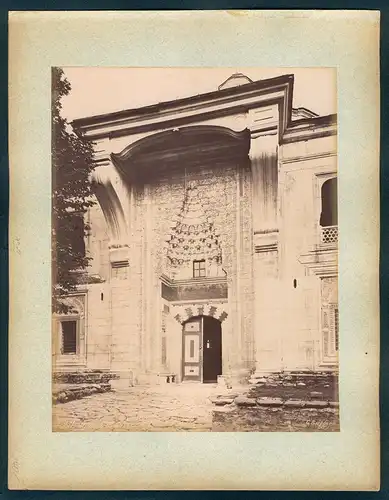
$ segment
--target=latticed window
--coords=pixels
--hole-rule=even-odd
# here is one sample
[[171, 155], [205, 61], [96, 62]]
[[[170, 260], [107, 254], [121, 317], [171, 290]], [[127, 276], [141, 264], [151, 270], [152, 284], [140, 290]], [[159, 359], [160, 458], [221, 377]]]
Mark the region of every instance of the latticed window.
[[197, 260], [193, 261], [193, 276], [194, 278], [201, 277], [205, 277], [206, 275], [205, 260]]
[[329, 243], [327, 244], [333, 243], [337, 243], [338, 239], [338, 226], [330, 226], [328, 227], [322, 227], [321, 230], [321, 239], [322, 243]]
[[62, 354], [77, 354], [77, 320], [67, 320], [65, 321], [61, 321], [62, 339], [62, 346], [61, 350]]

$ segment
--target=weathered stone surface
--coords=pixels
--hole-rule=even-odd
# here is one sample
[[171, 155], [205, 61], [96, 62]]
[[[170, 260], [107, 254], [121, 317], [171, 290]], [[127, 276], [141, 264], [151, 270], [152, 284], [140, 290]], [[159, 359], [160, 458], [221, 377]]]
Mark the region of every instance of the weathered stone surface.
[[321, 392], [316, 391], [312, 391], [311, 393], [310, 391], [310, 396], [313, 397], [319, 398], [323, 396], [323, 393]]
[[299, 387], [304, 387], [307, 385], [303, 382], [298, 382], [296, 385]]
[[237, 406], [256, 406], [256, 400], [252, 398], [250, 398], [243, 396], [237, 396], [234, 401]]
[[329, 406], [333, 408], [339, 408], [339, 402], [335, 401], [331, 401], [330, 403], [329, 401]]
[[305, 407], [308, 408], [324, 408], [328, 406], [328, 402], [327, 401], [317, 400], [313, 400], [311, 401], [307, 401]]
[[110, 380], [118, 378], [118, 376], [111, 372], [99, 370], [85, 370], [77, 372], [57, 372], [53, 374], [53, 382], [56, 384], [99, 384], [108, 383]]
[[258, 398], [257, 400], [257, 404], [261, 406], [271, 406], [275, 407], [276, 406], [282, 406], [283, 404], [283, 400], [280, 398], [274, 398], [264, 397], [262, 398]]
[[288, 400], [284, 402], [284, 407], [289, 408], [302, 408], [305, 406], [306, 402], [301, 400]]

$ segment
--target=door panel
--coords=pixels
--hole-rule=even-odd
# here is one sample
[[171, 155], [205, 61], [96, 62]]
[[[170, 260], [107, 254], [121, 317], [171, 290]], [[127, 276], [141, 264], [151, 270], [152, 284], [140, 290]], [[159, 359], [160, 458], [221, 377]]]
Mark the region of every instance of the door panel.
[[222, 346], [221, 327], [221, 323], [213, 318], [205, 317], [203, 324], [203, 383], [210, 383], [217, 382], [217, 377], [222, 374]]
[[200, 347], [200, 335], [191, 335], [185, 334], [185, 363], [199, 363], [200, 359], [199, 347]]
[[201, 381], [202, 379], [202, 318], [196, 318], [185, 323], [183, 330], [183, 380]]

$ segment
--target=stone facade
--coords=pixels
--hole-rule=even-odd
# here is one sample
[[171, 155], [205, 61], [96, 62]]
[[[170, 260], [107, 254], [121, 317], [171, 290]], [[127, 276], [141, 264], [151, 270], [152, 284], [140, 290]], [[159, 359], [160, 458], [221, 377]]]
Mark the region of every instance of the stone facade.
[[91, 230], [87, 243], [88, 252], [93, 258], [87, 283], [73, 299], [81, 302], [72, 317], [76, 324], [75, 345], [71, 343], [71, 327], [66, 351], [61, 351], [62, 325], [69, 317], [54, 317], [54, 370], [95, 369], [108, 370], [118, 374], [122, 385], [162, 382], [173, 374], [175, 382], [185, 380], [182, 358], [188, 355], [183, 344], [183, 327], [188, 319], [210, 317], [221, 324], [221, 340], [202, 330], [189, 346], [192, 359], [201, 364], [205, 357], [204, 350], [216, 342], [221, 342], [221, 375], [234, 384], [272, 372], [337, 370], [339, 315], [337, 301], [337, 223], [327, 227], [320, 227], [325, 181], [336, 178], [336, 116], [320, 117], [302, 107], [304, 114], [291, 108], [293, 76], [288, 75], [274, 79], [233, 85], [233, 80], [215, 92], [145, 108], [78, 120], [72, 126], [96, 143], [96, 169], [94, 175], [96, 203], [88, 213]]

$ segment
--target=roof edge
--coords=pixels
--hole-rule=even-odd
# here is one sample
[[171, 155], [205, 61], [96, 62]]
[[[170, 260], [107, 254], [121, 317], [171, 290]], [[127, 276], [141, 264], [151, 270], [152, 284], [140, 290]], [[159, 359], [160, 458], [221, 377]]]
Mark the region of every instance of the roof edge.
[[193, 96], [186, 97], [174, 100], [166, 101], [155, 104], [97, 115], [81, 118], [74, 119], [71, 124], [75, 130], [77, 130], [105, 123], [108, 119], [109, 121], [129, 118], [142, 117], [145, 115], [171, 110], [182, 105], [197, 104], [210, 99], [221, 97], [225, 97], [242, 94], [249, 91], [265, 89], [270, 86], [284, 85], [291, 84], [293, 89], [294, 74], [286, 74], [280, 76], [257, 81], [230, 88], [214, 91]]

